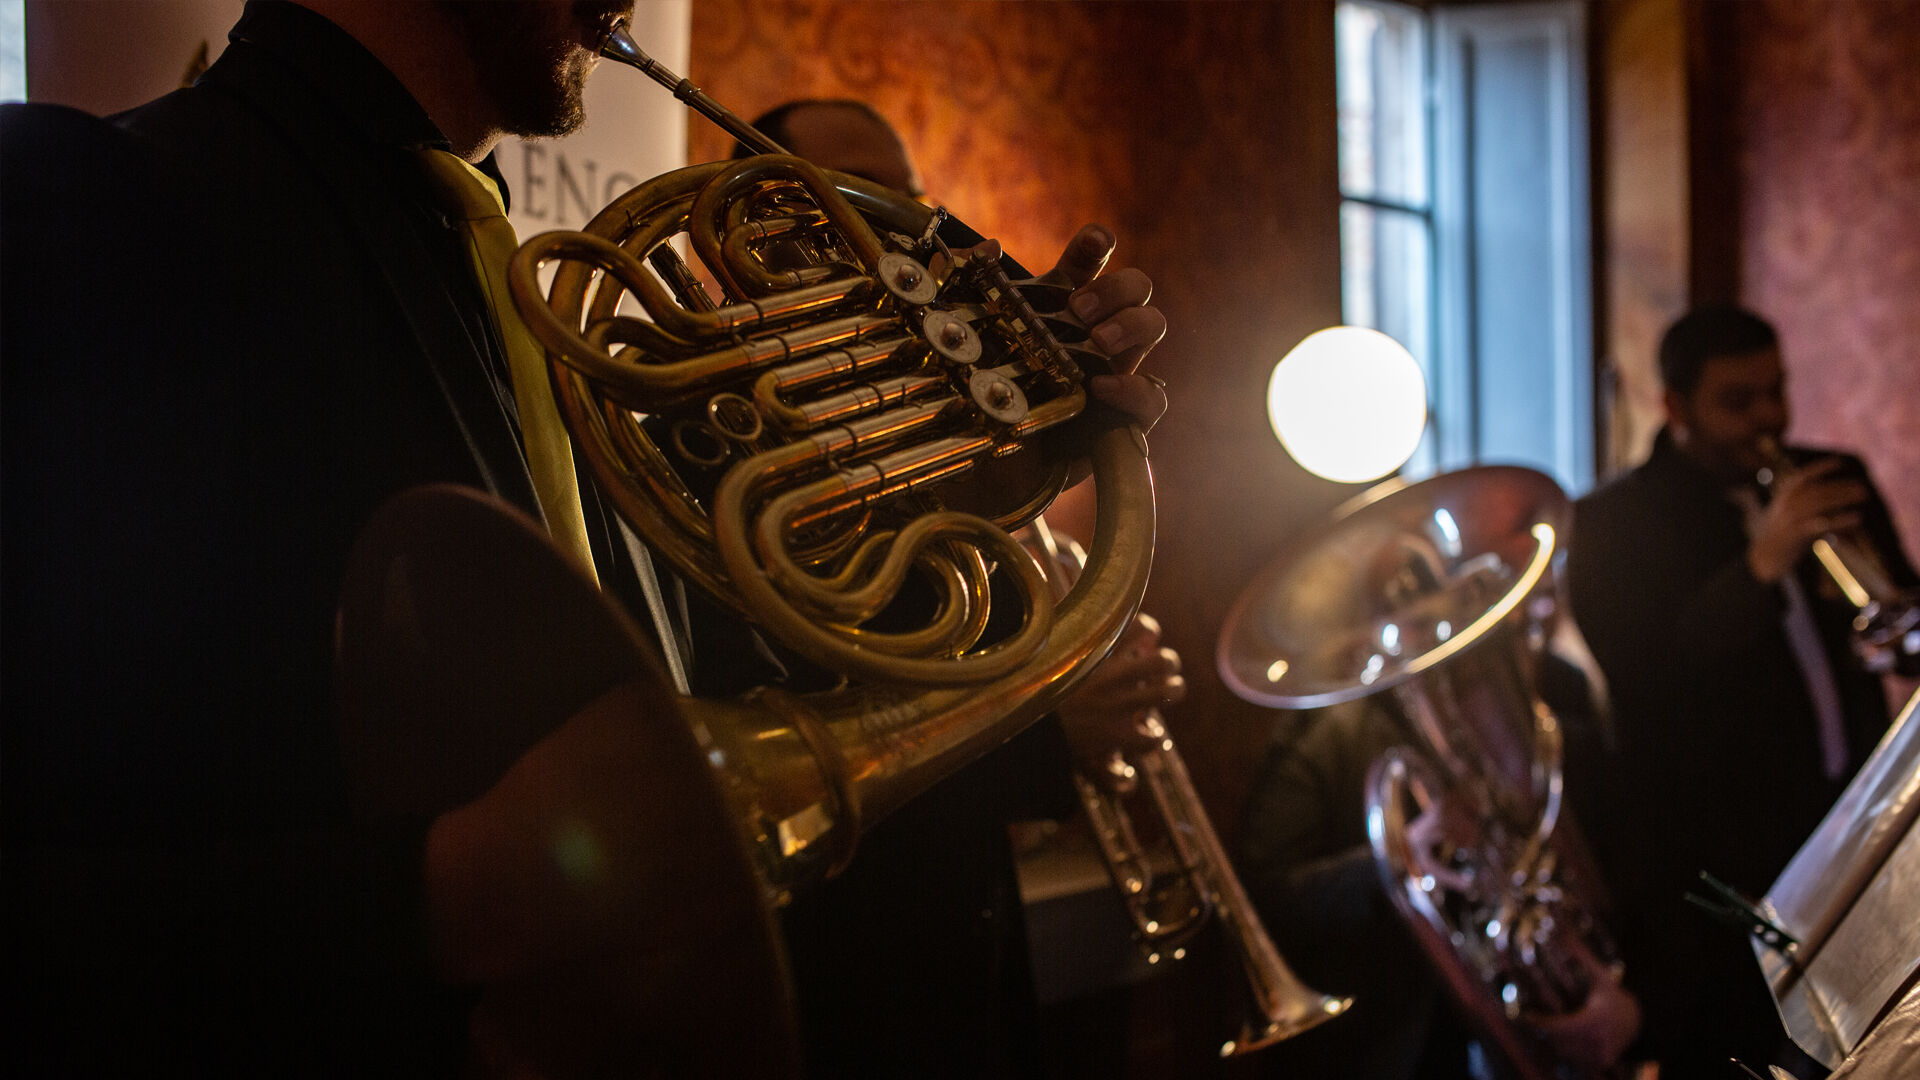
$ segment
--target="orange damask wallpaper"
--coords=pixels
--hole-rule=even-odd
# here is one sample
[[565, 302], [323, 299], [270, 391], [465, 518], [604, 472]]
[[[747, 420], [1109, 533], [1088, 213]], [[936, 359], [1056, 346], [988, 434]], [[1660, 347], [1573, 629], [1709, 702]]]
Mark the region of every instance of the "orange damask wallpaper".
[[[1146, 268], [1173, 329], [1147, 363], [1171, 382], [1172, 410], [1151, 437], [1161, 513], [1158, 554], [1146, 605], [1165, 625], [1166, 642], [1182, 652], [1192, 685], [1189, 699], [1167, 719], [1218, 819], [1231, 823], [1265, 736], [1266, 715], [1228, 694], [1213, 672], [1213, 637], [1239, 587], [1291, 532], [1318, 517], [1343, 494], [1294, 467], [1267, 429], [1263, 394], [1268, 371], [1287, 348], [1339, 317], [1332, 2], [1232, 3], [787, 0], [696, 0], [689, 78], [745, 117], [803, 95], [865, 98], [896, 122], [920, 165], [931, 194], [1035, 270], [1044, 269], [1079, 224], [1093, 220], [1112, 226], [1121, 241], [1115, 264]], [[731, 142], [712, 125], [695, 120], [690, 137], [693, 161], [725, 156]]]
[[1920, 74], [1920, 3], [1915, 0], [1765, 0], [1737, 5], [1736, 34], [1742, 298], [1775, 321], [1782, 334], [1795, 416], [1792, 434], [1801, 441], [1851, 450], [1864, 456], [1896, 515], [1911, 554], [1920, 558]]

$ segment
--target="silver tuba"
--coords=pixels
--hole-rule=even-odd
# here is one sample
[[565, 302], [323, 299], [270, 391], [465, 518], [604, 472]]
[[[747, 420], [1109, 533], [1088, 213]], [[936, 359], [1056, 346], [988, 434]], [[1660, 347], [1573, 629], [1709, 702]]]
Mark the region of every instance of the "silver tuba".
[[[1309, 709], [1377, 694], [1410, 742], [1377, 759], [1366, 781], [1368, 832], [1385, 888], [1458, 1005], [1514, 1075], [1534, 1080], [1565, 1074], [1521, 1019], [1572, 1012], [1584, 1002], [1591, 982], [1579, 949], [1610, 961], [1612, 949], [1588, 902], [1593, 882], [1580, 849], [1562, 830], [1561, 728], [1537, 693], [1537, 667], [1554, 607], [1552, 565], [1570, 515], [1569, 501], [1551, 478], [1523, 468], [1481, 466], [1409, 485], [1392, 482], [1362, 496], [1266, 567], [1238, 598], [1219, 639], [1218, 668], [1228, 685], [1248, 701], [1277, 708]], [[1417, 843], [1412, 824], [1422, 815], [1446, 837], [1439, 845]]]

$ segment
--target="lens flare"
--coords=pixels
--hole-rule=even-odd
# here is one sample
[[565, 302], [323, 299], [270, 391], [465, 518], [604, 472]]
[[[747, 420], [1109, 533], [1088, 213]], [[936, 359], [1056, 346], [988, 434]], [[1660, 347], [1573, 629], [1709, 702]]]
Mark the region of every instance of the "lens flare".
[[1267, 414], [1284, 449], [1307, 470], [1336, 482], [1357, 483], [1378, 479], [1401, 467], [1416, 450], [1426, 424], [1426, 384], [1418, 364], [1406, 349], [1389, 337], [1371, 329], [1341, 325], [1309, 335], [1277, 364], [1269, 382]]

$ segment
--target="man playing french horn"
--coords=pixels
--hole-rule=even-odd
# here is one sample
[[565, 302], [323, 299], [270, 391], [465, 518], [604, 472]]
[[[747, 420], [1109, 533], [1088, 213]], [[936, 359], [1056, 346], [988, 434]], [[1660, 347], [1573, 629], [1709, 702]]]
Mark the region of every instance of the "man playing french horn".
[[[656, 880], [657, 843], [689, 819], [662, 756], [689, 735], [640, 722], [659, 701], [624, 683], [573, 710], [462, 801], [420, 799], [373, 822], [354, 814], [328, 686], [335, 599], [356, 531], [398, 490], [436, 481], [489, 492], [538, 520], [559, 521], [520, 449], [532, 405], [510, 387], [512, 317], [476, 286], [470, 234], [430, 174], [450, 157], [505, 201], [491, 149], [504, 134], [557, 135], [580, 123], [580, 88], [628, 1], [460, 3], [250, 2], [225, 51], [195, 86], [105, 122], [57, 108], [8, 107], [0, 147], [5, 366], [6, 828], [11, 1061], [24, 1072], [139, 1074], [163, 1067], [202, 1075], [452, 1075], [468, 1067], [590, 1072], [620, 1058], [639, 1076], [699, 1060], [781, 1062], [722, 1011], [730, 995], [779, 996], [739, 979], [724, 941], [703, 952], [720, 912], [665, 903], [688, 882]], [[1050, 272], [1117, 371], [1087, 380], [1090, 394], [1147, 428], [1166, 406], [1159, 387], [1131, 372], [1165, 331], [1143, 273], [1102, 271], [1114, 240], [1089, 227]], [[579, 525], [603, 584], [645, 623], [644, 584], [597, 485], [583, 483]], [[476, 993], [534, 968], [564, 995], [518, 1002], [551, 1023], [550, 1043], [530, 1051], [514, 1026], [471, 1017]], [[574, 1007], [586, 989], [605, 990], [604, 1017]], [[642, 933], [663, 934], [679, 951], [636, 947]], [[478, 760], [462, 738], [437, 758]], [[113, 296], [80, 286], [106, 268]]]

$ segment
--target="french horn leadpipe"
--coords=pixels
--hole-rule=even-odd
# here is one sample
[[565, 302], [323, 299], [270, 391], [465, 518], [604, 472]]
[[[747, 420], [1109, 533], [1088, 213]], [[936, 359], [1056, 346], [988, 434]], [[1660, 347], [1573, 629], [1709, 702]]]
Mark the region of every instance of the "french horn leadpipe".
[[[1108, 364], [1066, 309], [1067, 289], [1027, 278], [988, 249], [946, 244], [943, 215], [882, 187], [776, 153], [677, 169], [620, 195], [583, 228], [531, 237], [507, 267], [514, 305], [547, 354], [554, 397], [585, 471], [633, 545], [782, 647], [788, 662], [822, 668], [831, 689], [804, 694], [769, 685], [726, 697], [691, 697], [663, 675], [658, 653], [603, 596], [528, 553], [530, 527], [491, 526], [472, 500], [439, 493], [399, 508], [360, 560], [363, 603], [343, 604], [342, 641], [368, 626], [378, 647], [342, 648], [353, 662], [412, 678], [423, 636], [409, 619], [431, 593], [469, 615], [435, 622], [449, 637], [525, 620], [579, 634], [524, 634], [488, 658], [524, 653], [563, 674], [601, 657], [576, 690], [627, 672], [647, 706], [636, 720], [661, 747], [635, 798], [659, 801], [626, 846], [655, 853], [635, 887], [659, 906], [617, 957], [576, 956], [564, 971], [501, 971], [486, 986], [496, 1052], [521, 1073], [548, 1075], [786, 1075], [796, 1068], [794, 1001], [773, 911], [848, 864], [865, 829], [1039, 718], [1112, 647], [1144, 594], [1154, 543], [1153, 485], [1140, 431], [1092, 415], [1086, 380]], [[1084, 457], [1098, 486], [1097, 519], [1085, 574], [1059, 599], [1012, 533], [1040, 515]], [[645, 56], [619, 26], [603, 53], [646, 74], [751, 146], [780, 149], [711, 99]], [[601, 1024], [585, 986], [653, 994]], [[442, 680], [454, 694], [494, 682], [506, 659]], [[1014, 606], [1014, 630], [989, 638], [991, 607]], [[574, 597], [564, 622], [533, 602], [546, 594]], [[496, 588], [509, 591], [501, 618], [477, 609]], [[484, 555], [459, 564], [462, 538], [484, 537]]]
[[[1863, 668], [1875, 673], [1920, 671], [1920, 591], [1899, 588], [1885, 558], [1864, 529], [1852, 528], [1826, 531], [1812, 542], [1811, 552], [1856, 612], [1852, 623], [1854, 651]], [[1798, 468], [1775, 438], [1764, 437], [1755, 445], [1766, 464], [1757, 479], [1770, 489]]]
[[[1235, 1035], [1221, 1043], [1220, 1057], [1238, 1057], [1292, 1037], [1346, 1012], [1352, 999], [1327, 995], [1305, 984], [1289, 967], [1267, 933], [1227, 855], [1158, 710], [1149, 710], [1141, 729], [1156, 742], [1145, 750], [1111, 752], [1100, 776], [1076, 771], [1074, 784], [1103, 860], [1132, 924], [1137, 945], [1150, 964], [1184, 957], [1185, 946], [1211, 922], [1216, 925], [1238, 961], [1244, 1009]], [[1085, 555], [1076, 542], [1053, 531], [1042, 517], [1027, 530], [1028, 543], [1039, 553], [1057, 590], [1064, 592], [1083, 567]], [[1143, 786], [1173, 851], [1177, 875], [1157, 874], [1134, 826], [1124, 797]]]

